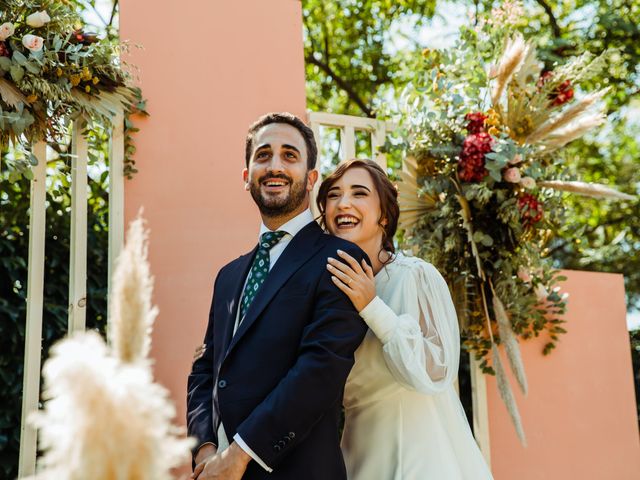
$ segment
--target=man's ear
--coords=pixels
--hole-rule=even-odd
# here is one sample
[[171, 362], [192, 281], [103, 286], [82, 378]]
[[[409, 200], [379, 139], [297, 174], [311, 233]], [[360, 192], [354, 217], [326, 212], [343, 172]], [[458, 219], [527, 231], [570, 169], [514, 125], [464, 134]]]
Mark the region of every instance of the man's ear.
[[250, 189], [249, 176], [248, 168], [244, 168], [242, 172], [243, 182], [244, 180], [245, 186], [245, 190], [249, 191], [248, 190]]
[[317, 169], [314, 169], [308, 172], [308, 174], [307, 191], [311, 192], [313, 189], [316, 182], [318, 181], [319, 173]]

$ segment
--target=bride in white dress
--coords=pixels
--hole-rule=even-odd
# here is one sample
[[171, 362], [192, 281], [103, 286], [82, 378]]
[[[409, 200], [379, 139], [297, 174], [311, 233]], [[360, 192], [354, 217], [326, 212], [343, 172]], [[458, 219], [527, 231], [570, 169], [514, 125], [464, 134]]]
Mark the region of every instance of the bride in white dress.
[[351, 300], [370, 329], [356, 353], [355, 364], [347, 381], [344, 394], [345, 422], [342, 445], [349, 480], [483, 480], [493, 478], [473, 436], [453, 384], [458, 374], [460, 342], [457, 318], [446, 282], [432, 265], [422, 260], [394, 252], [392, 241], [397, 225], [399, 211], [396, 191], [383, 170], [370, 160], [353, 160], [342, 165], [321, 184], [317, 200], [326, 228], [333, 234], [358, 244], [370, 257], [373, 266], [362, 265], [343, 252], [336, 254], [343, 260], [329, 259], [327, 266], [336, 284]]

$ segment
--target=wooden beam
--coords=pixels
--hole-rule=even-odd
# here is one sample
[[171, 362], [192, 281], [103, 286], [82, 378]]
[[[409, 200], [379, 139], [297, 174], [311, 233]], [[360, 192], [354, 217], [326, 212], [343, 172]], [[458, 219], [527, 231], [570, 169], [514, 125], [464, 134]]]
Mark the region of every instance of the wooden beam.
[[46, 143], [42, 141], [35, 144], [33, 152], [38, 161], [37, 165], [32, 167], [33, 177], [30, 190], [29, 246], [28, 261], [27, 298], [24, 366], [22, 408], [19, 463], [19, 478], [35, 474], [37, 443], [37, 430], [27, 423], [29, 415], [38, 410], [41, 368], [42, 328], [45, 260], [46, 218]]
[[86, 326], [86, 310], [87, 296], [86, 292], [87, 272], [87, 191], [88, 187], [87, 174], [88, 150], [87, 139], [82, 135], [87, 122], [80, 118], [74, 121], [72, 135], [71, 199], [71, 233], [70, 250], [68, 330], [71, 333], [84, 330]]

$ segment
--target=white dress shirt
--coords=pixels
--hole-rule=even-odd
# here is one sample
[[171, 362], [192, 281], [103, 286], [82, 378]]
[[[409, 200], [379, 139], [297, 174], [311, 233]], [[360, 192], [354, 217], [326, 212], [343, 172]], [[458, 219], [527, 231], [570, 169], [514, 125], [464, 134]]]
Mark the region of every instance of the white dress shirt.
[[[276, 230], [286, 232], [279, 242], [270, 249], [269, 254], [270, 259], [269, 272], [271, 270], [289, 243], [297, 233], [314, 220], [311, 210], [307, 209]], [[266, 465], [252, 450], [243, 440], [237, 433], [232, 439], [263, 468], [271, 473], [273, 469]], [[229, 445], [222, 421], [217, 431], [218, 437], [218, 452], [223, 452]], [[260, 228], [259, 239], [265, 233], [271, 231], [262, 223]], [[240, 308], [238, 308], [234, 329], [234, 334], [238, 327], [239, 323], [239, 312]], [[243, 293], [248, 279], [247, 275], [243, 289]]]

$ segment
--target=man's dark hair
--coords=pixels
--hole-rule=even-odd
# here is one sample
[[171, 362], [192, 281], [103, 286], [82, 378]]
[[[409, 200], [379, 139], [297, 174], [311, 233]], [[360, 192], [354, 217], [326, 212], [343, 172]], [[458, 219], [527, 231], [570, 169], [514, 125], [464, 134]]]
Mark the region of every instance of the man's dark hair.
[[256, 133], [263, 127], [270, 124], [278, 123], [291, 125], [299, 131], [305, 141], [307, 152], [307, 160], [308, 170], [312, 170], [315, 168], [317, 156], [317, 148], [313, 132], [301, 119], [290, 113], [286, 112], [273, 112], [264, 115], [250, 126], [246, 139], [246, 146], [245, 155], [247, 168], [248, 168], [253, 148], [253, 140]]

